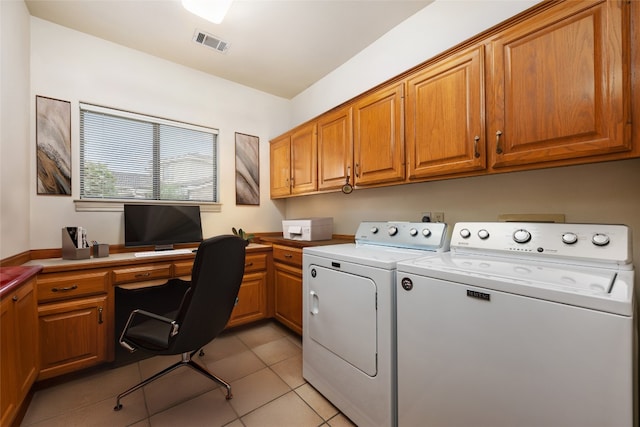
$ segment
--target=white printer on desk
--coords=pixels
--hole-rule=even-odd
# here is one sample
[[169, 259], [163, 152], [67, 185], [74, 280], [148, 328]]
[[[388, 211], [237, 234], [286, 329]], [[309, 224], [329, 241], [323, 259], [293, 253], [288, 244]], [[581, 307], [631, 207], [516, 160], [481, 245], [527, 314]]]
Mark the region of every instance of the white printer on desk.
[[333, 218], [329, 217], [315, 217], [311, 218], [306, 218], [287, 220], [283, 220], [283, 236], [285, 239], [306, 241], [327, 240], [331, 239], [333, 234]]

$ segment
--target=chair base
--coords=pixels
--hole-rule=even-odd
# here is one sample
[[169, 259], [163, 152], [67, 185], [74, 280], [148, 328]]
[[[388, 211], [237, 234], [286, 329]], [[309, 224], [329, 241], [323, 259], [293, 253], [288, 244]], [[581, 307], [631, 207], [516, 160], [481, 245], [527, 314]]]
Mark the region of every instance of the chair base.
[[[193, 355], [198, 351], [195, 351], [191, 353], [187, 352], [183, 353], [181, 360], [166, 368], [125, 391], [117, 396], [117, 401], [114, 410], [119, 411], [123, 407], [120, 402], [122, 398], [176, 369], [182, 366], [187, 366], [214, 381], [222, 385], [227, 389], [226, 398], [227, 400], [232, 399], [231, 386], [225, 381], [209, 372], [209, 371], [192, 360]], [[199, 355], [203, 355], [202, 349]]]

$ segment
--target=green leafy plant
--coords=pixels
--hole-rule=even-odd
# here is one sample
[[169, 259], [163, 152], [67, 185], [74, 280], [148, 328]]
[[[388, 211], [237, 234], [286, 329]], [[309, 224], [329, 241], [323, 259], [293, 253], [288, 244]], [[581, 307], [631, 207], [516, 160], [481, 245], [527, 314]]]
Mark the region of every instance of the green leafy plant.
[[256, 236], [253, 234], [248, 234], [241, 229], [237, 229], [234, 227], [232, 227], [232, 233], [237, 236], [247, 241], [248, 242], [249, 242]]

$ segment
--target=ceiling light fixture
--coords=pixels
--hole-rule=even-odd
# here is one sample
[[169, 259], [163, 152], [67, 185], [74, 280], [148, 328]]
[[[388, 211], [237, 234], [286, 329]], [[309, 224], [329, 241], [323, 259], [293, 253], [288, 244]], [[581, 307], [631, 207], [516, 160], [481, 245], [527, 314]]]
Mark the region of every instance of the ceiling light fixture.
[[233, 0], [182, 0], [182, 6], [190, 12], [216, 24], [220, 24], [224, 18]]

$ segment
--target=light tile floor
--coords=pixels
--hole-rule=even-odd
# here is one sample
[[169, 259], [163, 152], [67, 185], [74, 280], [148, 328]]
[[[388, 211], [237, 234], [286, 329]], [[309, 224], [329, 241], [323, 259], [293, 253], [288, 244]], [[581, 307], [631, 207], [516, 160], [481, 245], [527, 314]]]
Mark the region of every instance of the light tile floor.
[[214, 373], [228, 381], [232, 385], [233, 399], [225, 400], [225, 389], [192, 370], [182, 367], [124, 398], [122, 411], [113, 411], [117, 394], [174, 362], [179, 356], [158, 356], [113, 369], [104, 369], [70, 381], [37, 390], [20, 426], [47, 427], [63, 426], [154, 427], [176, 426], [285, 427], [326, 426], [339, 427], [354, 425], [329, 402], [302, 378], [302, 352], [301, 339], [273, 321], [224, 333], [204, 348], [205, 355], [196, 359]]

